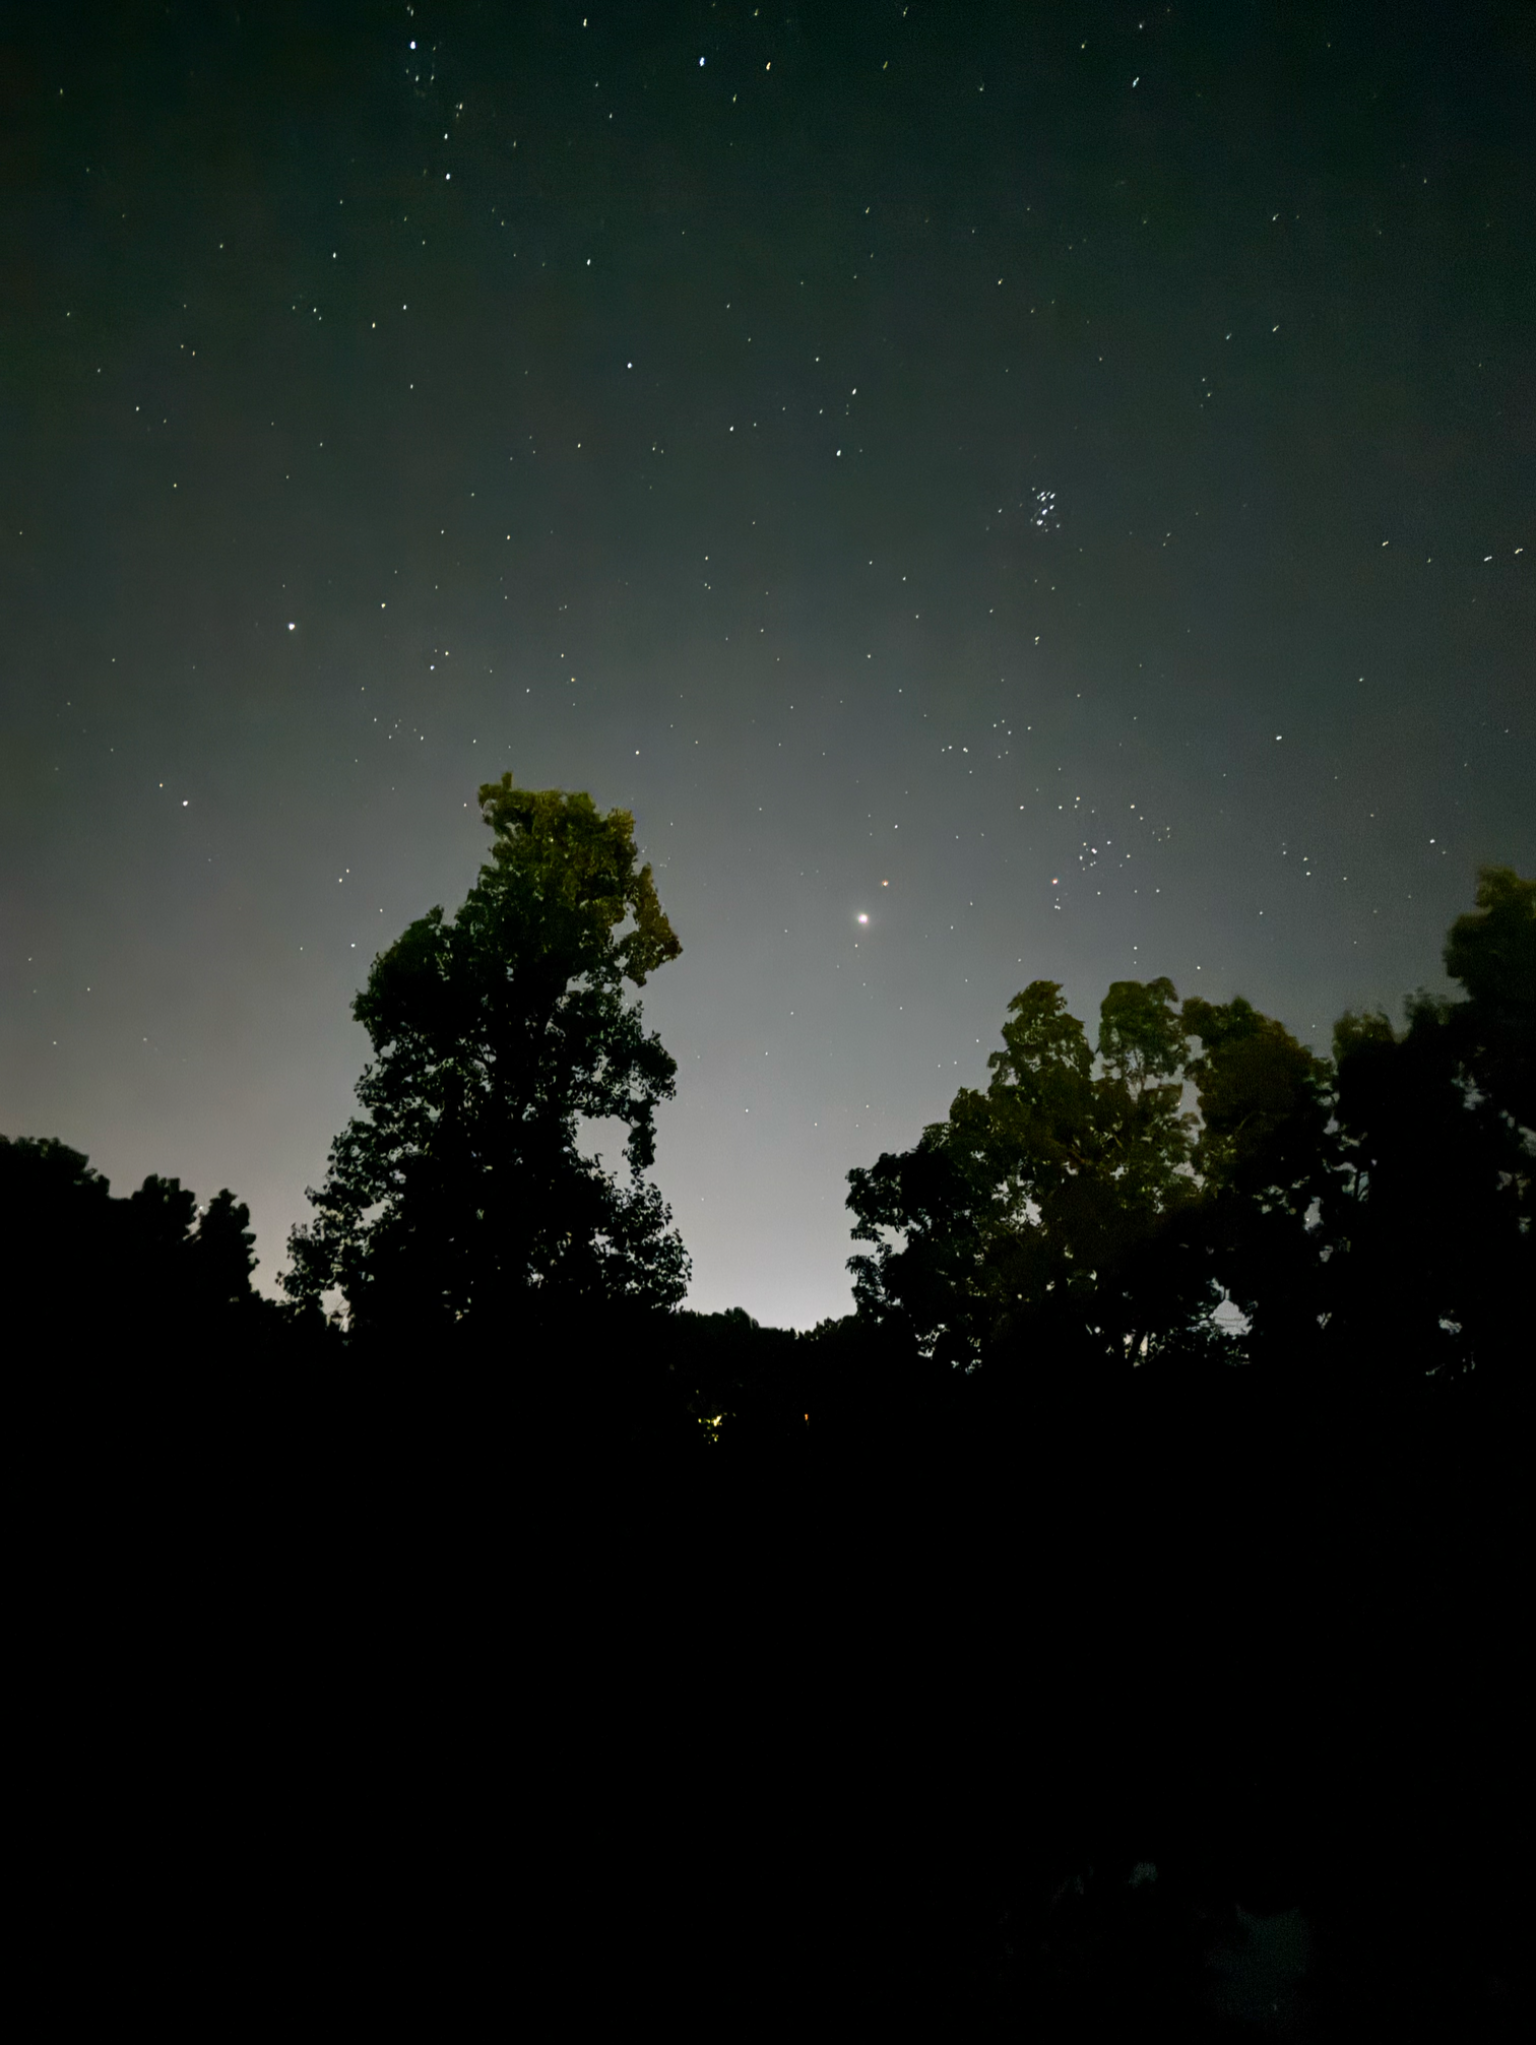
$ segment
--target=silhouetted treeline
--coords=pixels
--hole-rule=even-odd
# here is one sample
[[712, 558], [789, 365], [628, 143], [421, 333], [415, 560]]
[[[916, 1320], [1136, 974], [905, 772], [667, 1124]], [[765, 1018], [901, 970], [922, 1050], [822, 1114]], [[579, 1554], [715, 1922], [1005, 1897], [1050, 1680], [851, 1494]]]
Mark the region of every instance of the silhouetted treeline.
[[250, 1283], [255, 1260], [248, 1208], [226, 1188], [203, 1207], [179, 1181], [151, 1175], [129, 1196], [118, 1199], [84, 1155], [56, 1140], [0, 1137], [0, 1227], [6, 1264], [6, 1332], [32, 1373], [95, 1366], [121, 1376], [196, 1367], [213, 1372], [240, 1359], [316, 1350], [325, 1333], [324, 1317], [267, 1300]]
[[[1325, 1061], [1245, 1003], [1179, 1002], [1168, 982], [1115, 984], [1094, 1046], [1044, 981], [1015, 1001], [987, 1091], [968, 1090], [911, 1151], [852, 1172], [857, 1311], [802, 1334], [675, 1305], [681, 1254], [657, 1198], [597, 1181], [568, 1145], [583, 1090], [561, 1076], [560, 1044], [590, 1073], [618, 1042], [609, 1105], [627, 1106], [642, 1161], [670, 1062], [619, 1010], [612, 933], [628, 896], [651, 946], [637, 973], [672, 954], [624, 820], [535, 798], [457, 930], [427, 918], [371, 977], [372, 1115], [341, 1138], [284, 1306], [255, 1294], [247, 1210], [155, 1178], [123, 1200], [61, 1143], [0, 1142], [12, 1378], [54, 1390], [42, 1483], [74, 1497], [80, 1538], [146, 1543], [172, 1581], [197, 1552], [201, 1600], [277, 1598], [274, 1640], [346, 1693], [361, 1663], [419, 1636], [466, 1700], [491, 1694], [528, 1770], [548, 1877], [540, 1938], [616, 2010], [692, 1993], [724, 2033], [815, 2005], [839, 2021], [1084, 2040], [1151, 2024], [1174, 2036], [1513, 2036], [1530, 1890], [1525, 1719], [1536, 1058], [1536, 884], [1493, 870], [1445, 950], [1460, 999], [1412, 1002], [1406, 1028], [1347, 1016]], [[1296, 1907], [1311, 1953], [1285, 1975], [1284, 1938], [1254, 1920]], [[599, 996], [561, 1008], [561, 963], [598, 968]], [[508, 984], [493, 961], [511, 931], [544, 967]]]

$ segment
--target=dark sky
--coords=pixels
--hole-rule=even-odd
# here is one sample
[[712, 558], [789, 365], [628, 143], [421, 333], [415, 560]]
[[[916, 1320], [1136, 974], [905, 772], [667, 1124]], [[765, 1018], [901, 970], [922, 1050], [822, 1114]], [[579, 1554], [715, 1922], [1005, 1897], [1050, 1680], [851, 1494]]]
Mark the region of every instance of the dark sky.
[[127, 1192], [150, 1170], [250, 1201], [268, 1290], [351, 1100], [367, 1045], [348, 1008], [374, 954], [431, 905], [458, 906], [488, 849], [475, 789], [503, 772], [631, 810], [685, 952], [647, 987], [644, 1008], [681, 1067], [655, 1171], [694, 1258], [693, 1304], [799, 1326], [848, 1308], [846, 1170], [913, 1141], [984, 1068], [1013, 992], [1049, 977], [1090, 1017], [1111, 978], [1171, 976], [1181, 994], [1246, 995], [1324, 1051], [1337, 1012], [1441, 985], [1439, 946], [1484, 860], [1533, 869], [1533, 14], [1526, 6], [694, 4], [135, 5], [9, 7], [0, 37], [3, 682], [0, 686], [0, 1131], [63, 1137]]

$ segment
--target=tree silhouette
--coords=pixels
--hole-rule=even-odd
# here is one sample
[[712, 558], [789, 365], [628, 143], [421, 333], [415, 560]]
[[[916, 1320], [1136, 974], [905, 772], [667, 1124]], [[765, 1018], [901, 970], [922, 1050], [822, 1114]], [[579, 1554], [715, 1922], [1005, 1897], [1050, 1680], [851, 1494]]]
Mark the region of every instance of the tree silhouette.
[[248, 1208], [225, 1187], [199, 1214], [195, 1193], [153, 1173], [126, 1199], [112, 1199], [108, 1182], [81, 1154], [56, 1139], [0, 1139], [0, 1243], [9, 1277], [7, 1315], [11, 1334], [30, 1338], [48, 1356], [117, 1357], [128, 1340], [151, 1343], [157, 1362], [227, 1360], [236, 1352], [273, 1349], [297, 1333], [299, 1320], [253, 1291], [254, 1243]]
[[1466, 988], [1467, 1000], [1453, 1007], [1447, 1016], [1459, 1054], [1480, 1090], [1520, 1128], [1536, 1132], [1536, 880], [1522, 878], [1511, 869], [1488, 866], [1479, 871], [1475, 910], [1459, 917], [1450, 929], [1443, 955], [1447, 973]]
[[0, 1138], [0, 1250], [6, 1267], [5, 1323], [15, 1354], [35, 1360], [93, 1346], [104, 1318], [104, 1301], [119, 1291], [121, 1262], [117, 1249], [117, 1219], [108, 1181], [90, 1166], [86, 1157], [55, 1138]]
[[[1245, 1000], [1178, 1002], [1171, 982], [1115, 982], [1102, 1004], [1097, 1051], [1052, 982], [1034, 982], [1013, 1000], [986, 1090], [965, 1089], [911, 1150], [849, 1173], [855, 1237], [874, 1247], [850, 1259], [859, 1317], [954, 1367], [1008, 1360], [1012, 1380], [1086, 1383], [1127, 1363], [1253, 1363], [1352, 1400], [1472, 1372], [1516, 1389], [1521, 1324], [1536, 1265], [1536, 884], [1503, 867], [1481, 870], [1475, 908], [1454, 923], [1443, 956], [1466, 998], [1413, 997], [1402, 1033], [1381, 1014], [1341, 1017], [1330, 1064]], [[1239, 1340], [1218, 1334], [1211, 1308], [1225, 1294], [1247, 1319]]]
[[1307, 1050], [1282, 1025], [1239, 997], [1223, 1005], [1188, 998], [1181, 1009], [1187, 1031], [1203, 1047], [1185, 1068], [1196, 1089], [1201, 1128], [1191, 1158], [1202, 1187], [1201, 1235], [1226, 1294], [1250, 1322], [1244, 1352], [1251, 1360], [1280, 1359], [1290, 1364], [1316, 1347], [1330, 1309], [1325, 1236], [1319, 1225], [1321, 1206], [1343, 1167], [1334, 1115], [1333, 1072], [1328, 1062]]
[[226, 1188], [221, 1190], [200, 1214], [192, 1246], [199, 1290], [211, 1306], [239, 1304], [249, 1297], [251, 1275], [255, 1267], [254, 1234], [249, 1230], [250, 1210]]
[[1445, 946], [1446, 970], [1468, 990], [1463, 1002], [1415, 995], [1401, 1035], [1381, 1013], [1341, 1017], [1335, 1033], [1342, 1167], [1325, 1202], [1324, 1218], [1334, 1250], [1329, 1267], [1334, 1336], [1356, 1364], [1368, 1357], [1411, 1375], [1508, 1374], [1516, 1357], [1536, 1263], [1533, 1159], [1536, 1155], [1536, 885], [1506, 869], [1482, 869], [1476, 910], [1456, 920]]
[[[376, 960], [352, 1011], [368, 1032], [374, 1055], [356, 1089], [363, 1110], [335, 1141], [313, 1224], [293, 1231], [290, 1297], [310, 1301], [335, 1288], [345, 1296], [352, 1332], [375, 1340], [467, 1328], [486, 1336], [511, 1317], [601, 1303], [674, 1304], [685, 1290], [687, 1258], [659, 1193], [640, 1176], [654, 1159], [654, 1109], [673, 1094], [675, 1063], [623, 995], [682, 949], [657, 899], [649, 865], [637, 870], [632, 815], [618, 810], [601, 817], [587, 795], [516, 790], [509, 775], [479, 789], [483, 818], [495, 833], [491, 859], [454, 918], [434, 908]], [[577, 1149], [582, 1119], [616, 1119], [626, 1125], [627, 1184]]]
[[1036, 981], [1012, 1000], [987, 1090], [961, 1089], [945, 1123], [930, 1125], [913, 1151], [849, 1173], [856, 1236], [877, 1246], [850, 1261], [860, 1311], [905, 1325], [928, 1353], [968, 1368], [987, 1356], [1043, 1346], [1101, 1362], [1128, 1364], [1207, 1321], [1220, 1289], [1180, 1228], [1199, 1191], [1191, 1169], [1195, 1121], [1181, 1106], [1185, 1033], [1171, 982], [1114, 982], [1101, 1005], [1098, 1059], [1055, 982]]

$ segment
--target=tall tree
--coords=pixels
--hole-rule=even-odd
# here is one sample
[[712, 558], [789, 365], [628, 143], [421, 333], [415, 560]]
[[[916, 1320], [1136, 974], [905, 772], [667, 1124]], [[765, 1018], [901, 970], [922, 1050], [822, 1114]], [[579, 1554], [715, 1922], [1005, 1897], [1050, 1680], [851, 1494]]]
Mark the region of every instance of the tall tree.
[[[286, 1290], [300, 1300], [340, 1290], [357, 1334], [411, 1336], [460, 1327], [493, 1335], [500, 1315], [605, 1301], [673, 1305], [684, 1293], [688, 1260], [659, 1193], [641, 1177], [654, 1160], [654, 1111], [674, 1093], [675, 1063], [623, 993], [682, 950], [657, 897], [650, 866], [638, 867], [630, 813], [599, 814], [587, 794], [516, 789], [508, 775], [479, 789], [483, 818], [495, 834], [491, 857], [455, 917], [434, 908], [376, 960], [352, 1011], [368, 1032], [374, 1055], [356, 1089], [362, 1109], [333, 1144], [325, 1185], [310, 1194], [318, 1218], [293, 1232]], [[623, 1122], [628, 1171], [624, 1182], [578, 1148], [583, 1119]]]
[[61, 1354], [89, 1353], [98, 1348], [120, 1289], [119, 1219], [108, 1182], [81, 1153], [53, 1138], [0, 1138], [0, 1271], [4, 1278], [3, 1325], [8, 1353], [34, 1367]]
[[1276, 1019], [1263, 1015], [1241, 996], [1221, 1005], [1190, 997], [1181, 1009], [1187, 1031], [1202, 1047], [1185, 1069], [1196, 1089], [1201, 1129], [1191, 1158], [1202, 1189], [1201, 1233], [1224, 1291], [1249, 1322], [1245, 1351], [1252, 1361], [1320, 1354], [1319, 1337], [1332, 1311], [1328, 1268], [1330, 1241], [1322, 1223], [1324, 1209], [1343, 1167], [1335, 1111], [1333, 1067], [1300, 1044]]
[[[849, 1173], [856, 1237], [874, 1247], [850, 1260], [860, 1314], [954, 1365], [1040, 1354], [1054, 1365], [1218, 1353], [1317, 1372], [1362, 1392], [1473, 1370], [1507, 1379], [1518, 1354], [1536, 1253], [1536, 883], [1495, 867], [1480, 873], [1476, 909], [1454, 924], [1443, 956], [1466, 999], [1413, 998], [1402, 1035], [1380, 1014], [1341, 1018], [1330, 1065], [1245, 1000], [1178, 1002], [1169, 981], [1115, 983], [1103, 1002], [1096, 1053], [1053, 982], [1036, 982], [1014, 999], [986, 1091], [964, 1089], [912, 1150]], [[1214, 1341], [1210, 1309], [1226, 1293], [1249, 1321], [1239, 1348]], [[1195, 1090], [1198, 1117], [1184, 1109], [1185, 1087]]]
[[1467, 992], [1460, 1002], [1421, 993], [1409, 1001], [1406, 1028], [1398, 1033], [1384, 1014], [1344, 1015], [1335, 1032], [1343, 1164], [1325, 1214], [1335, 1250], [1330, 1266], [1338, 1335], [1353, 1359], [1372, 1357], [1410, 1375], [1507, 1377], [1529, 1342], [1525, 1325], [1536, 1264], [1536, 883], [1508, 869], [1484, 868], [1479, 875], [1476, 910], [1456, 919], [1444, 949], [1447, 971]]
[[1180, 1226], [1198, 1191], [1191, 1170], [1195, 1119], [1181, 1106], [1186, 1031], [1170, 981], [1113, 983], [1101, 1006], [1097, 1055], [1055, 983], [1038, 980], [1013, 999], [987, 1090], [961, 1089], [945, 1123], [930, 1125], [913, 1151], [849, 1173], [856, 1236], [876, 1246], [850, 1261], [861, 1311], [904, 1326], [927, 1351], [961, 1367], [1024, 1347], [1122, 1364], [1204, 1323], [1220, 1294], [1209, 1267], [1193, 1256]]
[[1512, 869], [1487, 866], [1479, 871], [1475, 909], [1458, 918], [1449, 932], [1443, 955], [1447, 973], [1464, 987], [1467, 999], [1455, 1007], [1450, 1017], [1458, 1053], [1480, 1091], [1518, 1127], [1536, 1132], [1536, 879], [1521, 878]]

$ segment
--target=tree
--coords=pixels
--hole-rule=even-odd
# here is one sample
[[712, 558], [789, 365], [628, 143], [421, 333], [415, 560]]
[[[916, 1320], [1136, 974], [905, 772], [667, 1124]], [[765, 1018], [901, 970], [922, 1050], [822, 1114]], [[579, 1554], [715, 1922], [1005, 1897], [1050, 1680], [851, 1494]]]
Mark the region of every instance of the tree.
[[1479, 871], [1475, 910], [1459, 917], [1449, 932], [1443, 955], [1447, 973], [1464, 987], [1468, 998], [1449, 1014], [1457, 1051], [1481, 1092], [1518, 1127], [1536, 1132], [1536, 879], [1522, 879], [1512, 869], [1488, 866]]
[[9, 1351], [35, 1368], [39, 1361], [97, 1348], [120, 1285], [117, 1219], [108, 1181], [90, 1165], [84, 1155], [54, 1138], [0, 1138], [0, 1262], [4, 1271], [4, 1327]]
[[1383, 1013], [1345, 1014], [1335, 1031], [1342, 1166], [1324, 1213], [1334, 1252], [1329, 1266], [1338, 1336], [1355, 1357], [1373, 1356], [1412, 1375], [1506, 1377], [1523, 1346], [1536, 1253], [1536, 1201], [1536, 883], [1499, 867], [1479, 874], [1476, 910], [1456, 919], [1444, 949], [1446, 969], [1467, 991], [1461, 1002], [1419, 993], [1408, 1002], [1406, 1028], [1399, 1034]]
[[1299, 1043], [1278, 1021], [1259, 1012], [1241, 996], [1221, 1005], [1190, 997], [1181, 1010], [1188, 1034], [1201, 1042], [1201, 1055], [1188, 1061], [1185, 1072], [1196, 1088], [1201, 1127], [1191, 1159], [1202, 1189], [1201, 1234], [1229, 1299], [1249, 1320], [1245, 1352], [1254, 1361], [1318, 1351], [1320, 1330], [1329, 1318], [1328, 1238], [1321, 1225], [1322, 1210], [1342, 1168], [1331, 1066]]
[[903, 1324], [927, 1352], [963, 1367], [1024, 1347], [1124, 1364], [1206, 1323], [1220, 1290], [1179, 1229], [1199, 1190], [1192, 1171], [1195, 1119], [1181, 1107], [1186, 1031], [1171, 981], [1113, 983], [1101, 1006], [1097, 1057], [1056, 983], [1037, 980], [1012, 1000], [987, 1091], [961, 1089], [945, 1123], [930, 1125], [913, 1151], [849, 1173], [856, 1237], [877, 1247], [850, 1260], [860, 1311]]
[[244, 1303], [251, 1295], [251, 1275], [255, 1267], [254, 1234], [249, 1230], [250, 1209], [227, 1188], [221, 1190], [201, 1213], [193, 1241], [198, 1288], [210, 1305], [219, 1306]]
[[[454, 918], [435, 907], [375, 961], [352, 1012], [368, 1033], [374, 1054], [356, 1089], [363, 1110], [335, 1141], [313, 1224], [294, 1230], [285, 1289], [298, 1300], [340, 1289], [354, 1333], [376, 1339], [466, 1328], [490, 1336], [506, 1315], [568, 1310], [577, 1303], [675, 1304], [684, 1293], [688, 1260], [659, 1193], [640, 1176], [654, 1162], [654, 1110], [674, 1093], [675, 1063], [623, 993], [682, 950], [657, 898], [650, 866], [638, 867], [630, 813], [600, 815], [587, 795], [517, 790], [508, 774], [478, 791], [484, 820], [495, 834], [491, 858]], [[615, 1119], [626, 1125], [627, 1184], [577, 1149], [582, 1119]]]
[[[1054, 983], [1037, 981], [1014, 999], [986, 1092], [964, 1089], [912, 1150], [849, 1173], [856, 1237], [875, 1246], [850, 1260], [859, 1314], [954, 1365], [1046, 1354], [1054, 1366], [1214, 1356], [1317, 1372], [1359, 1392], [1472, 1370], [1509, 1379], [1536, 1261], [1536, 882], [1489, 867], [1479, 875], [1476, 910], [1456, 920], [1443, 954], [1466, 999], [1413, 998], [1401, 1036], [1382, 1014], [1341, 1018], [1330, 1065], [1245, 1000], [1178, 1002], [1171, 982], [1115, 982], [1102, 1005], [1096, 1054]], [[1211, 1308], [1225, 1293], [1248, 1319], [1240, 1345], [1215, 1335]], [[1198, 1117], [1184, 1109], [1185, 1087], [1195, 1089]]]
[[222, 1361], [257, 1350], [274, 1353], [298, 1333], [312, 1335], [292, 1313], [257, 1294], [250, 1283], [255, 1260], [248, 1208], [225, 1187], [200, 1213], [194, 1192], [153, 1173], [126, 1199], [112, 1199], [108, 1182], [81, 1154], [54, 1139], [0, 1139], [0, 1252], [8, 1280], [7, 1317], [12, 1334], [30, 1333], [50, 1356], [66, 1350], [88, 1359], [117, 1358], [130, 1343], [164, 1363]]

